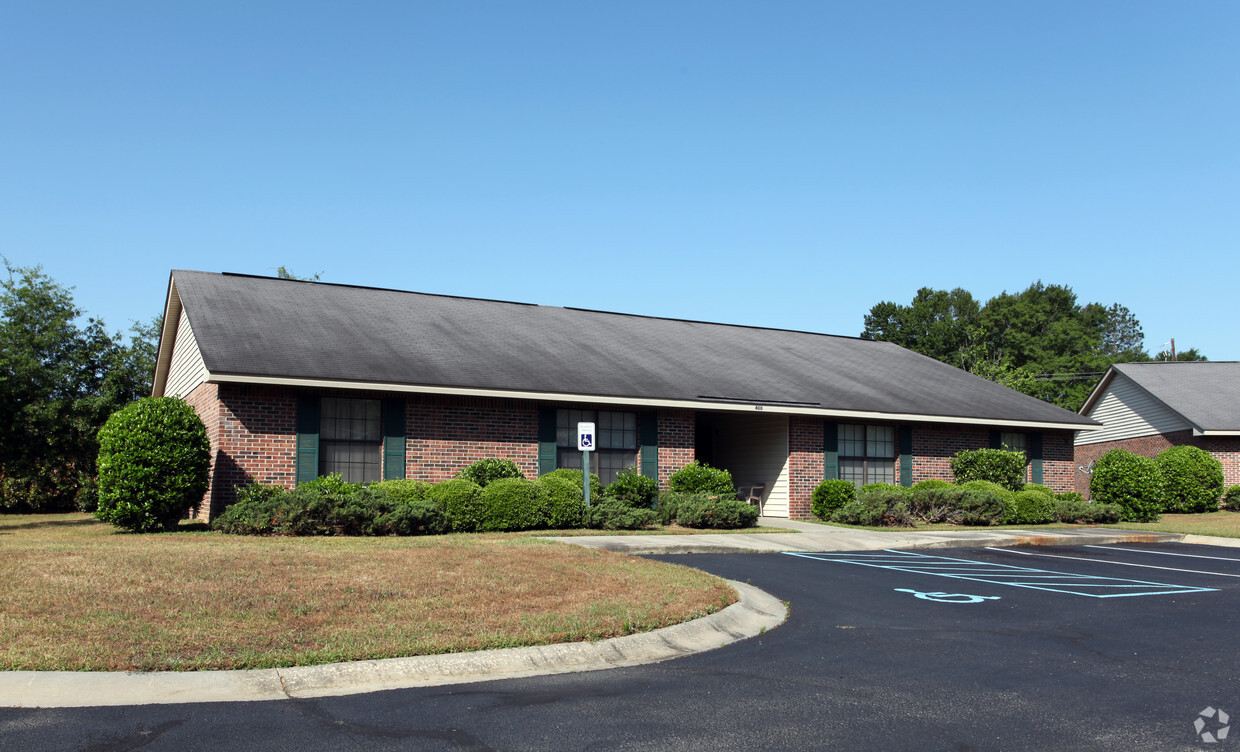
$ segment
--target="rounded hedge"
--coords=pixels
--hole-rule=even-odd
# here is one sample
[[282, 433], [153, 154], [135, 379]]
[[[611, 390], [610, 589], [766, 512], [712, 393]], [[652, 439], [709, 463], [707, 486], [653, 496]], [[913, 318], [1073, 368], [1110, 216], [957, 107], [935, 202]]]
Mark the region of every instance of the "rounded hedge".
[[545, 523], [544, 507], [547, 499], [547, 490], [543, 484], [522, 478], [508, 477], [495, 479], [482, 489], [481, 498], [485, 512], [475, 527], [480, 532], [525, 530], [539, 527]]
[[970, 481], [990, 481], [1013, 491], [1021, 489], [1025, 481], [1026, 458], [1023, 452], [998, 449], [979, 449], [958, 451], [949, 461], [956, 483], [962, 485]]
[[1240, 511], [1240, 484], [1229, 486], [1224, 494], [1222, 505], [1223, 508], [1230, 511]]
[[730, 472], [724, 469], [714, 468], [695, 459], [671, 475], [669, 479], [669, 490], [681, 493], [705, 493], [731, 498], [736, 496], [736, 488]]
[[208, 487], [210, 445], [204, 424], [191, 407], [181, 399], [169, 397], [147, 397], [139, 400], [114, 413], [99, 431], [98, 482], [98, 506], [96, 516], [121, 528], [137, 532], [171, 531], [176, 529], [179, 520], [199, 505]]
[[1096, 502], [1118, 504], [1123, 510], [1123, 521], [1134, 522], [1154, 521], [1159, 519], [1161, 510], [1165, 507], [1164, 481], [1158, 463], [1151, 459], [1139, 456], [1122, 449], [1112, 449], [1101, 456], [1094, 464], [1090, 482], [1091, 497]]
[[1031, 489], [1017, 491], [1014, 496], [1014, 509], [1010, 519], [1004, 520], [1015, 524], [1042, 524], [1054, 521], [1056, 505], [1053, 494]]
[[550, 473], [539, 478], [537, 482], [542, 485], [546, 493], [544, 508], [544, 525], [551, 529], [570, 529], [583, 527], [585, 520], [585, 511], [583, 488], [580, 471], [575, 482], [570, 478]]
[[610, 484], [604, 489], [603, 494], [636, 508], [653, 508], [658, 495], [658, 484], [654, 479], [643, 476], [634, 467], [628, 467], [619, 472], [614, 482]]
[[524, 475], [516, 463], [509, 459], [488, 458], [476, 461], [459, 471], [455, 477], [469, 480], [484, 488], [494, 481], [503, 478], [517, 478], [524, 479]]
[[[554, 478], [560, 478], [574, 483], [577, 489], [583, 491], [583, 471], [579, 469], [561, 468], [542, 475], [539, 479]], [[604, 496], [601, 482], [597, 474], [590, 473], [590, 494], [592, 503]]]
[[435, 484], [428, 492], [427, 499], [443, 510], [453, 531], [470, 532], [477, 530], [486, 513], [482, 500], [482, 488], [472, 481], [462, 478], [455, 478]]
[[850, 502], [856, 499], [856, 487], [854, 483], [846, 480], [829, 479], [821, 482], [817, 485], [812, 493], [812, 499], [811, 512], [821, 520], [828, 520], [834, 512]]
[[1165, 450], [1155, 458], [1163, 477], [1166, 496], [1164, 512], [1197, 513], [1216, 510], [1224, 487], [1224, 476], [1221, 462], [1202, 449], [1192, 446], [1175, 446]]

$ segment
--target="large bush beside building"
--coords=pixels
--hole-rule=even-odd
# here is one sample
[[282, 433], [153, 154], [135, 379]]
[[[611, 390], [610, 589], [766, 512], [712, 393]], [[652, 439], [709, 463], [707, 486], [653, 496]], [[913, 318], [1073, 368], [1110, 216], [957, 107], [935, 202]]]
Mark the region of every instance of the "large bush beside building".
[[656, 480], [643, 476], [635, 467], [629, 467], [621, 470], [618, 474], [615, 481], [607, 486], [603, 494], [636, 508], [653, 508], [658, 497], [658, 485]]
[[988, 449], [966, 450], [958, 452], [951, 458], [950, 464], [956, 483], [961, 484], [974, 480], [990, 481], [1013, 491], [1021, 490], [1025, 482], [1026, 459], [1023, 452], [986, 448]]
[[811, 512], [820, 519], [825, 520], [829, 519], [834, 512], [856, 498], [856, 485], [851, 481], [835, 479], [828, 479], [819, 483], [812, 492], [811, 501]]
[[1221, 462], [1202, 449], [1191, 446], [1176, 446], [1164, 450], [1155, 459], [1164, 481], [1165, 503], [1163, 512], [1196, 513], [1216, 510], [1224, 487], [1224, 474]]
[[1156, 521], [1165, 507], [1164, 482], [1160, 468], [1154, 460], [1136, 455], [1124, 449], [1114, 449], [1105, 453], [1094, 464], [1090, 482], [1090, 493], [1094, 501], [1106, 504], [1117, 504], [1123, 511], [1122, 520], [1130, 522]]
[[517, 478], [524, 479], [524, 475], [514, 461], [508, 459], [486, 458], [472, 463], [458, 472], [456, 477], [469, 480], [484, 488], [495, 480]]
[[736, 487], [729, 471], [713, 467], [695, 460], [689, 463], [671, 475], [669, 479], [669, 490], [680, 493], [701, 493], [729, 497], [736, 496]]
[[99, 431], [98, 480], [98, 507], [95, 513], [98, 518], [132, 532], [151, 532], [176, 529], [179, 520], [200, 503], [208, 486], [210, 447], [204, 424], [192, 408], [181, 399], [166, 397], [149, 397], [137, 401], [114, 413]]

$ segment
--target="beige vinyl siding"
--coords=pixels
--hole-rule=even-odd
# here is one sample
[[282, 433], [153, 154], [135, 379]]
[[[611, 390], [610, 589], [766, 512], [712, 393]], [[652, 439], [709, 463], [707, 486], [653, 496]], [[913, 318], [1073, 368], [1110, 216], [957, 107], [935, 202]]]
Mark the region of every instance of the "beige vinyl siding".
[[208, 373], [188, 320], [186, 312], [182, 309], [180, 316], [166, 387], [164, 392], [165, 396], [188, 396], [193, 389], [207, 379]]
[[1075, 441], [1077, 445], [1106, 442], [1184, 430], [1191, 427], [1183, 418], [1156, 399], [1126, 376], [1117, 373], [1101, 397], [1096, 402], [1087, 416], [1103, 424], [1101, 429], [1079, 432]]
[[722, 415], [719, 419], [720, 435], [727, 438], [716, 449], [716, 464], [729, 470], [736, 485], [766, 484], [764, 511], [765, 516], [788, 517], [789, 473], [788, 465], [789, 451], [788, 436], [790, 419], [785, 415]]

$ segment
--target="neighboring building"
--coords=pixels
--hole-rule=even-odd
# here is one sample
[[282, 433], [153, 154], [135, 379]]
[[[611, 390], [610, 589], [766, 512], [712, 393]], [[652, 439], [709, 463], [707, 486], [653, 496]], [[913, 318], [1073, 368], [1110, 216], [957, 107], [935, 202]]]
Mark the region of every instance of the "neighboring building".
[[1153, 457], [1170, 446], [1191, 445], [1208, 451], [1223, 464], [1226, 485], [1240, 484], [1240, 363], [1232, 362], [1154, 362], [1112, 364], [1079, 413], [1102, 424], [1102, 428], [1080, 434], [1076, 439], [1077, 491], [1088, 493], [1090, 464], [1111, 449], [1122, 448], [1146, 457]]
[[599, 431], [592, 466], [607, 481], [621, 468], [634, 465], [665, 488], [670, 474], [695, 458], [729, 470], [739, 485], [763, 484], [766, 515], [809, 518], [812, 489], [825, 477], [910, 484], [925, 478], [950, 478], [949, 458], [959, 450], [1006, 444], [1027, 450], [1030, 479], [1064, 491], [1073, 488], [1073, 432], [1096, 425], [1086, 418], [891, 344], [837, 336], [230, 274], [172, 272], [152, 394], [183, 396], [204, 419], [213, 447], [211, 486], [200, 514], [213, 517], [234, 499], [234, 486], [252, 481], [290, 486], [332, 471], [361, 482], [386, 478], [446, 479], [471, 462], [486, 457], [511, 458], [530, 478], [559, 467], [580, 467], [575, 428], [578, 420], [594, 420]]

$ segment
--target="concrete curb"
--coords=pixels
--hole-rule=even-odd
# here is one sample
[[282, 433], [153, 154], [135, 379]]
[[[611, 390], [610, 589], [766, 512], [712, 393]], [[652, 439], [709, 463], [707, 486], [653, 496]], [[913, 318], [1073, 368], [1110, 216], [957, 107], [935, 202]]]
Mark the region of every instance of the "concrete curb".
[[78, 707], [274, 700], [355, 694], [392, 689], [429, 686], [595, 670], [653, 663], [721, 647], [762, 633], [783, 623], [788, 614], [784, 604], [765, 592], [744, 583], [728, 581], [739, 594], [739, 601], [715, 614], [663, 629], [590, 643], [586, 642], [441, 655], [373, 660], [326, 665], [262, 670], [182, 672], [0, 672], [0, 707]]

